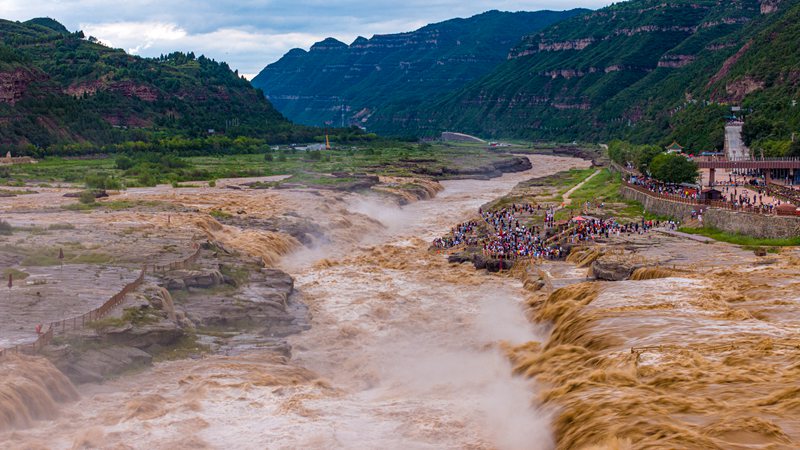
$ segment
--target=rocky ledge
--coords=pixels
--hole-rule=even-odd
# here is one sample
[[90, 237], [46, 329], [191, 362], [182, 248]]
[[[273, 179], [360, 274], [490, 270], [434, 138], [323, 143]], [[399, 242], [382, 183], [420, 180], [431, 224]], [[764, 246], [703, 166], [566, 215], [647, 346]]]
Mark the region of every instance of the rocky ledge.
[[421, 166], [415, 166], [413, 170], [416, 173], [435, 177], [440, 180], [447, 179], [489, 179], [499, 177], [506, 173], [520, 172], [532, 169], [532, 164], [527, 157], [516, 156], [511, 158], [493, 162], [493, 163], [473, 168], [452, 168], [448, 167], [432, 168]]
[[448, 256], [448, 262], [455, 264], [472, 263], [475, 268], [479, 270], [485, 269], [490, 272], [498, 272], [501, 270], [508, 270], [512, 268], [514, 263], [513, 261], [507, 259], [503, 260], [488, 257], [476, 251], [467, 251], [456, 253]]
[[292, 350], [284, 338], [310, 328], [307, 308], [294, 294], [294, 280], [282, 271], [263, 267], [255, 261], [225, 249], [217, 244], [206, 244], [199, 260], [191, 269], [176, 270], [148, 278], [148, 282], [130, 295], [123, 307], [113, 315], [91, 323], [88, 327], [57, 338], [53, 345], [46, 347], [43, 352], [60, 370], [77, 383], [100, 382], [109, 377], [150, 365], [154, 358], [198, 357], [207, 352], [229, 353], [255, 347], [289, 356]]

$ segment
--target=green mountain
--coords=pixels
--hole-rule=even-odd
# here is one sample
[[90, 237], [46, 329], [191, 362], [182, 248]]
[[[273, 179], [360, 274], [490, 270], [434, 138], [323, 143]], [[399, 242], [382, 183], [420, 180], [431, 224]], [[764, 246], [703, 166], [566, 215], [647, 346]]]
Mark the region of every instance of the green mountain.
[[568, 19], [523, 39], [510, 53], [509, 60], [485, 76], [452, 93], [429, 100], [412, 108], [383, 109], [369, 118], [369, 128], [384, 133], [432, 135], [445, 130], [455, 130], [490, 137], [516, 137], [536, 139], [602, 140], [618, 137], [647, 142], [675, 140], [698, 150], [722, 147], [724, 117], [730, 114], [729, 104], [741, 104], [765, 120], [784, 121], [783, 115], [797, 96], [799, 45], [798, 0], [669, 0], [631, 0]]
[[268, 66], [252, 81], [253, 85], [264, 90], [275, 107], [293, 121], [311, 125], [322, 125], [328, 122], [339, 125], [368, 123], [372, 115], [388, 107], [397, 108], [413, 106], [426, 99], [452, 91], [486, 74], [507, 58], [509, 50], [524, 36], [559, 21], [587, 11], [575, 9], [570, 11], [510, 12], [491, 11], [466, 19], [455, 19], [426, 26], [412, 32], [375, 36], [370, 39], [359, 37], [350, 46], [331, 37], [315, 44], [308, 51], [293, 49], [278, 61]]
[[71, 33], [53, 19], [35, 19], [23, 23], [0, 20], [0, 145], [26, 149], [30, 153], [37, 153], [37, 149], [70, 147], [74, 150], [92, 151], [101, 146], [130, 141], [151, 142], [169, 137], [201, 138], [209, 136], [209, 129], [231, 138], [242, 136], [265, 139], [275, 142], [290, 140], [299, 133], [309, 132], [291, 124], [265, 99], [263, 94], [223, 63], [192, 54], [175, 53], [157, 58], [142, 58], [102, 45], [93, 37], [85, 38], [82, 32]]

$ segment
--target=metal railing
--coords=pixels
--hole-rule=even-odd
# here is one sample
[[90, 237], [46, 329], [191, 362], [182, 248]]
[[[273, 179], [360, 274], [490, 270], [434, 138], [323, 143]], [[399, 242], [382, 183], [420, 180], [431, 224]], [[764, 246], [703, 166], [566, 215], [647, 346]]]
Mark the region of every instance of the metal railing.
[[757, 206], [741, 205], [736, 205], [730, 202], [714, 200], [699, 200], [687, 198], [676, 195], [656, 192], [638, 185], [635, 185], [623, 180], [624, 186], [652, 197], [693, 206], [704, 206], [741, 212], [764, 215], [775, 215], [775, 209], [771, 210]]
[[85, 328], [91, 322], [104, 318], [124, 301], [126, 296], [141, 285], [148, 270], [154, 273], [183, 269], [192, 266], [200, 256], [201, 248], [195, 242], [196, 251], [186, 259], [165, 265], [144, 265], [139, 275], [133, 282], [127, 284], [118, 292], [100, 306], [82, 315], [50, 323], [45, 332], [40, 332], [36, 340], [31, 343], [19, 344], [9, 348], [0, 348], [0, 358], [10, 354], [36, 354], [45, 346], [50, 344], [57, 333], [64, 333], [69, 330], [77, 330]]

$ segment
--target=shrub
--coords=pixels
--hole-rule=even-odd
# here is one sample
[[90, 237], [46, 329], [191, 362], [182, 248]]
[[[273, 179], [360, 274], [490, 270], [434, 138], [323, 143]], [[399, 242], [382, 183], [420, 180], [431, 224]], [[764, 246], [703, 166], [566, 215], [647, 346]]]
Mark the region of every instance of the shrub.
[[125, 155], [121, 155], [116, 158], [116, 168], [120, 170], [127, 170], [133, 167], [137, 163], [133, 159]]
[[13, 227], [6, 221], [2, 220], [0, 220], [0, 235], [11, 235], [13, 231]]
[[149, 171], [145, 171], [137, 177], [137, 181], [140, 185], [145, 186], [156, 186], [158, 183], [158, 179], [156, 175]]
[[94, 192], [90, 191], [84, 191], [80, 193], [79, 198], [79, 202], [86, 205], [95, 203], [95, 196]]
[[215, 180], [211, 180], [208, 182], [208, 186], [214, 188], [212, 187], [216, 187], [216, 182]]
[[117, 179], [104, 175], [95, 174], [86, 176], [85, 180], [85, 184], [87, 188], [91, 189], [118, 190], [122, 189], [122, 185]]
[[270, 153], [266, 153], [264, 159], [268, 162], [272, 162], [274, 159], [272, 154]]

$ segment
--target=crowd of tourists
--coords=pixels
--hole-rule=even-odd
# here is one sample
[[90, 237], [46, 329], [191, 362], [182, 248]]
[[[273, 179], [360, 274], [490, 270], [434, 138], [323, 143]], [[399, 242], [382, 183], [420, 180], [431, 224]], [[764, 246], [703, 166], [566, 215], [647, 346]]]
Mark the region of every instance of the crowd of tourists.
[[468, 246], [478, 244], [477, 232], [478, 224], [475, 222], [469, 221], [471, 222], [465, 222], [452, 228], [449, 235], [434, 239], [433, 243], [433, 247], [437, 249], [446, 249], [458, 246], [465, 243]]
[[[713, 200], [729, 204], [731, 208], [766, 213], [772, 213], [775, 207], [781, 204], [781, 200], [774, 200], [761, 180], [756, 177], [747, 177], [740, 179], [733, 175], [729, 175], [729, 181], [714, 185], [720, 193], [720, 197]], [[629, 183], [646, 189], [660, 195], [669, 195], [700, 202], [699, 190], [691, 187], [661, 183], [653, 179], [641, 176], [629, 178]]]
[[663, 195], [671, 195], [690, 200], [697, 200], [698, 196], [698, 191], [696, 189], [678, 185], [665, 184], [650, 178], [640, 176], [636, 177], [632, 177], [627, 181], [634, 185], [639, 186], [658, 194]]
[[[446, 249], [462, 245], [480, 247], [485, 256], [503, 259], [533, 258], [538, 259], [559, 259], [566, 256], [563, 244], [568, 243], [572, 244], [624, 234], [642, 234], [657, 226], [661, 226], [660, 222], [644, 221], [622, 224], [613, 219], [605, 220], [590, 218], [573, 218], [560, 235], [547, 237], [538, 226], [525, 226], [523, 215], [531, 216], [543, 210], [540, 206], [535, 207], [529, 204], [513, 205], [495, 210], [478, 210], [486, 227], [481, 227], [474, 221], [462, 223], [452, 229], [449, 235], [433, 240], [433, 247], [437, 249]], [[552, 222], [554, 210], [545, 208], [544, 217]], [[483, 238], [478, 237], [480, 228], [484, 228], [487, 232]], [[545, 229], [550, 228], [545, 220]]]

